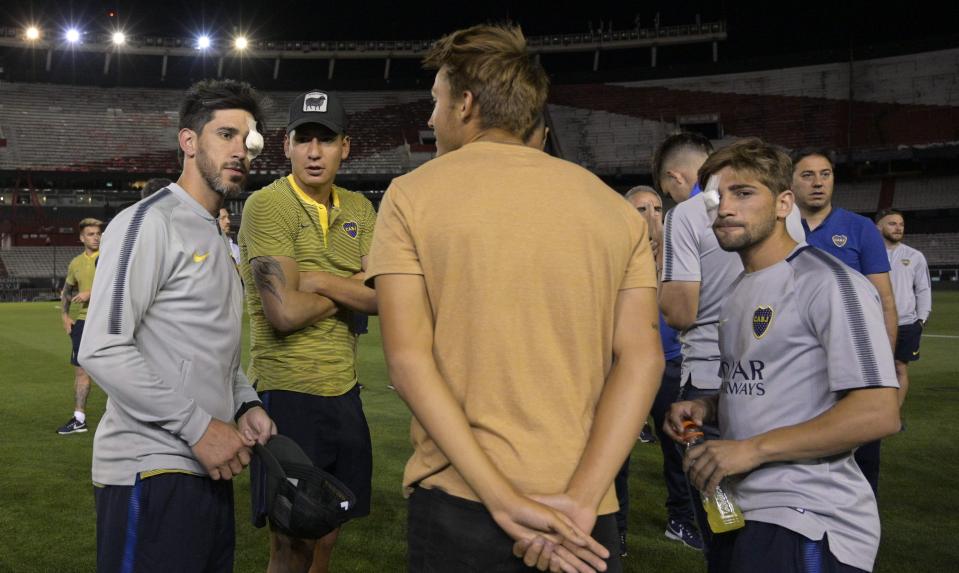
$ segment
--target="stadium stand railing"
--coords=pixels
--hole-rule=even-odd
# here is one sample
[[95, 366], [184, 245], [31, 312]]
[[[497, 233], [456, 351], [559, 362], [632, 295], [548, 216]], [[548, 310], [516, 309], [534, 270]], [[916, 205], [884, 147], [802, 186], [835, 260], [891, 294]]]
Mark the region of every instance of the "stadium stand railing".
[[64, 278], [70, 261], [82, 252], [82, 247], [32, 247], [17, 247], [0, 251], [0, 258], [8, 274], [8, 278], [17, 278], [30, 279], [52, 277]]
[[892, 208], [905, 211], [911, 211], [959, 208], [959, 177], [954, 176], [950, 177], [943, 177], [905, 178], [897, 180]]
[[[23, 170], [85, 172], [174, 173], [179, 169], [176, 154], [177, 110], [183, 91], [145, 88], [109, 88], [4, 82], [0, 85], [0, 121], [9, 135], [9, 144], [0, 155], [0, 170]], [[350, 120], [351, 156], [343, 165], [340, 173], [394, 176], [406, 172], [410, 165], [409, 143], [418, 143], [418, 130], [425, 127], [432, 106], [428, 93], [421, 91], [341, 92]], [[266, 92], [269, 104], [266, 108], [265, 152], [253, 165], [252, 171], [259, 174], [284, 174], [289, 169], [282, 145], [288, 105], [298, 94], [294, 92]]]
[[924, 254], [930, 267], [954, 267], [959, 266], [959, 233], [935, 233], [931, 234], [921, 234], [905, 235], [904, 243], [918, 250]]

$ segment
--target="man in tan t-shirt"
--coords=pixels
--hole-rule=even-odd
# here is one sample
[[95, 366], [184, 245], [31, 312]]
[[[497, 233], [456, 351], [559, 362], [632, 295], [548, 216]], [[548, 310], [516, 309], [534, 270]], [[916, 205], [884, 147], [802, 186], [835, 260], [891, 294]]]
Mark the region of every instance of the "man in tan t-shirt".
[[405, 470], [404, 485], [409, 498], [409, 571], [512, 570], [534, 565], [572, 570], [620, 570], [615, 520], [616, 500], [611, 485], [647, 415], [664, 366], [657, 322], [655, 271], [644, 219], [617, 194], [588, 171], [524, 145], [522, 138], [545, 103], [549, 84], [542, 69], [530, 59], [519, 28], [480, 26], [455, 32], [435, 43], [425, 63], [438, 71], [432, 92], [436, 102], [429, 124], [435, 130], [439, 157], [393, 182], [382, 201], [367, 274], [375, 278], [385, 352], [392, 383], [411, 409], [414, 452]]

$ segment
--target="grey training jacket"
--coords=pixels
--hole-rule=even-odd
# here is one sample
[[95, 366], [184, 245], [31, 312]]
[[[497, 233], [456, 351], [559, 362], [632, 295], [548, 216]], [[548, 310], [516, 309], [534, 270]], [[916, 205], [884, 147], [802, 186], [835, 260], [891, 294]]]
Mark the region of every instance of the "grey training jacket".
[[78, 360], [109, 397], [105, 414], [98, 426], [94, 442], [92, 476], [95, 483], [110, 485], [132, 485], [141, 472], [176, 470], [207, 475], [190, 449], [203, 435], [212, 417], [230, 422], [241, 404], [258, 398], [239, 366], [243, 296], [241, 284], [228, 245], [213, 216], [179, 186], [175, 183], [119, 213], [104, 234]]

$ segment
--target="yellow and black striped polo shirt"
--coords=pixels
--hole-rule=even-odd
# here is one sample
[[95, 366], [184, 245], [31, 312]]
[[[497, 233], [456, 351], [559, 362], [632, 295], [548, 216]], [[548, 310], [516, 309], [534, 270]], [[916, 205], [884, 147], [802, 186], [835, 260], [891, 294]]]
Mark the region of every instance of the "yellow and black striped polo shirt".
[[285, 336], [279, 336], [267, 321], [252, 275], [250, 259], [264, 256], [282, 256], [294, 258], [300, 271], [325, 271], [345, 278], [361, 271], [361, 258], [369, 253], [376, 217], [371, 203], [363, 195], [333, 186], [332, 207], [329, 211], [298, 188], [292, 176], [280, 179], [252, 194], [245, 204], [238, 239], [241, 252], [240, 270], [245, 284], [247, 305], [251, 323], [251, 355], [248, 376], [258, 390], [288, 390], [324, 396], [337, 396], [349, 391], [356, 383], [356, 336], [350, 332], [350, 311], [344, 311]]
[[[74, 258], [69, 264], [65, 282], [69, 285], [75, 286], [78, 292], [84, 292], [91, 291], [96, 269], [96, 262], [100, 252], [98, 251], [91, 255], [87, 255], [85, 251]], [[74, 320], [85, 320], [90, 301], [71, 306], [71, 310], [79, 309], [71, 313], [75, 315]]]

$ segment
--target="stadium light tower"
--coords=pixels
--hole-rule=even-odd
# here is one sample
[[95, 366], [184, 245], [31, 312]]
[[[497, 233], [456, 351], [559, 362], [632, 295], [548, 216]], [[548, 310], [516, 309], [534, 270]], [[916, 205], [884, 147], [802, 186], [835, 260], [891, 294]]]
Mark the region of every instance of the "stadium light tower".
[[197, 49], [204, 50], [208, 49], [211, 44], [211, 40], [209, 36], [204, 34], [198, 37], [196, 45]]
[[243, 50], [247, 49], [248, 45], [248, 39], [244, 36], [237, 36], [234, 41], [234, 45], [237, 50]]
[[126, 40], [125, 34], [121, 31], [115, 31], [112, 35], [112, 40], [115, 45], [119, 46], [124, 44]]
[[67, 41], [72, 44], [79, 42], [80, 38], [80, 32], [75, 28], [69, 28], [66, 32], [65, 37]]
[[40, 37], [40, 31], [38, 27], [32, 25], [27, 27], [25, 31], [25, 36], [27, 40], [34, 41], [38, 40]]

